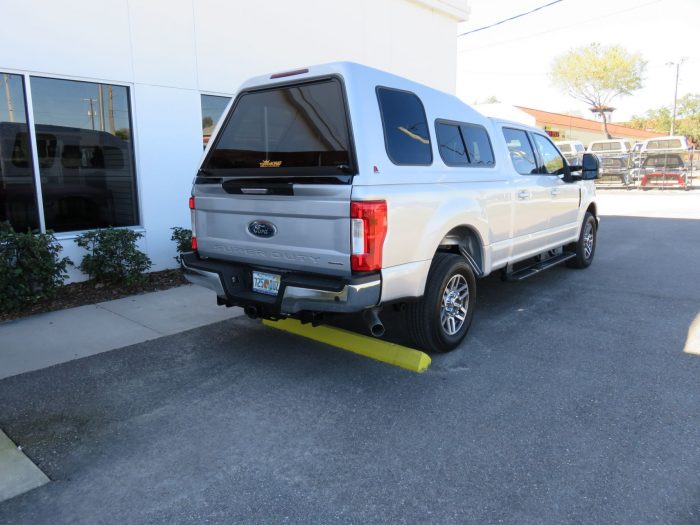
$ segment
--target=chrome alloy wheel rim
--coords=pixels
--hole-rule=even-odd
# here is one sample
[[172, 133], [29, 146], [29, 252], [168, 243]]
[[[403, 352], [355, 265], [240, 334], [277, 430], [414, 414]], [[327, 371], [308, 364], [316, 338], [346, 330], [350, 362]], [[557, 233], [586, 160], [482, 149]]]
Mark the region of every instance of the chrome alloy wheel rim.
[[455, 335], [462, 327], [466, 319], [469, 299], [469, 293], [468, 284], [466, 278], [460, 274], [456, 274], [450, 278], [443, 292], [442, 301], [440, 311], [440, 317], [442, 328], [447, 335]]
[[586, 260], [592, 256], [594, 240], [593, 225], [589, 222], [587, 222], [584, 230], [583, 241], [584, 255]]

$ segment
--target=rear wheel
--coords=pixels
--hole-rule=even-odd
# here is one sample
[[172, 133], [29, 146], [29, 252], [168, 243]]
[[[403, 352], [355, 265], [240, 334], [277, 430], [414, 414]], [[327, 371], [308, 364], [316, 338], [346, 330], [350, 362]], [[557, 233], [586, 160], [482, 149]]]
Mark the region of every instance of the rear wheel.
[[408, 304], [406, 313], [407, 317], [409, 334], [416, 345], [429, 352], [446, 352], [455, 348], [464, 338], [471, 323], [476, 302], [476, 280], [472, 269], [463, 257], [446, 253], [438, 253], [434, 258], [428, 278], [424, 296], [415, 302]]
[[575, 252], [576, 256], [567, 261], [567, 266], [580, 269], [587, 268], [592, 262], [595, 252], [597, 237], [597, 223], [593, 214], [586, 212], [583, 222], [580, 235], [577, 242], [568, 247]]

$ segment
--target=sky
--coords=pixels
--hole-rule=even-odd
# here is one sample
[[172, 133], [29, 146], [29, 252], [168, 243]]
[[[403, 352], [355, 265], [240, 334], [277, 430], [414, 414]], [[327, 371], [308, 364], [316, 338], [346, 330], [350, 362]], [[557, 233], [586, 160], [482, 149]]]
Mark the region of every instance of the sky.
[[[597, 42], [603, 45], [620, 45], [631, 52], [638, 52], [647, 62], [642, 89], [629, 96], [614, 98], [612, 121], [620, 122], [660, 106], [673, 104], [676, 68], [666, 63], [684, 61], [680, 67], [678, 98], [688, 93], [700, 93], [700, 0], [563, 0], [558, 3], [512, 21], [458, 38], [457, 95], [469, 104], [483, 102], [494, 95], [500, 102], [560, 113], [575, 112], [587, 118], [592, 117], [587, 105], [577, 101], [553, 86], [549, 74], [553, 59], [571, 49]], [[467, 32], [547, 4], [553, 0], [469, 0], [470, 15], [468, 20], [459, 24], [459, 33]]]

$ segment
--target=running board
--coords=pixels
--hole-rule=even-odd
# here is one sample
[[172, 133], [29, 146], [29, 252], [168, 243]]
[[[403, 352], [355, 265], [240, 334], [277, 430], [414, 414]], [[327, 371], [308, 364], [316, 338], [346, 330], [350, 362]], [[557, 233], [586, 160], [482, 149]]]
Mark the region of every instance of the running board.
[[503, 280], [508, 281], [521, 281], [539, 273], [544, 270], [548, 269], [572, 258], [576, 257], [576, 254], [572, 252], [564, 252], [559, 255], [550, 258], [546, 260], [513, 272], [504, 272], [503, 276]]

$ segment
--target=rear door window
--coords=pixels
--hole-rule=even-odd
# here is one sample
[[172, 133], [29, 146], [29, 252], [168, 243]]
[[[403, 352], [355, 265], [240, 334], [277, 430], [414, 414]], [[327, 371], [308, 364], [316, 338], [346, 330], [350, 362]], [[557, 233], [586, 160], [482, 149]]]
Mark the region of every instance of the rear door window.
[[527, 133], [523, 130], [511, 128], [503, 128], [503, 132], [514, 168], [519, 173], [524, 175], [535, 174], [539, 171], [536, 163], [534, 151], [528, 137]]
[[353, 171], [350, 134], [345, 99], [340, 82], [335, 79], [279, 87], [262, 91], [246, 92], [238, 98], [203, 166], [203, 170], [214, 175], [254, 173], [268, 175], [281, 174], [337, 175]]
[[432, 151], [427, 121], [423, 105], [419, 98], [413, 93], [380, 87], [376, 89], [382, 119], [387, 153], [393, 163], [399, 165], [432, 165]]

